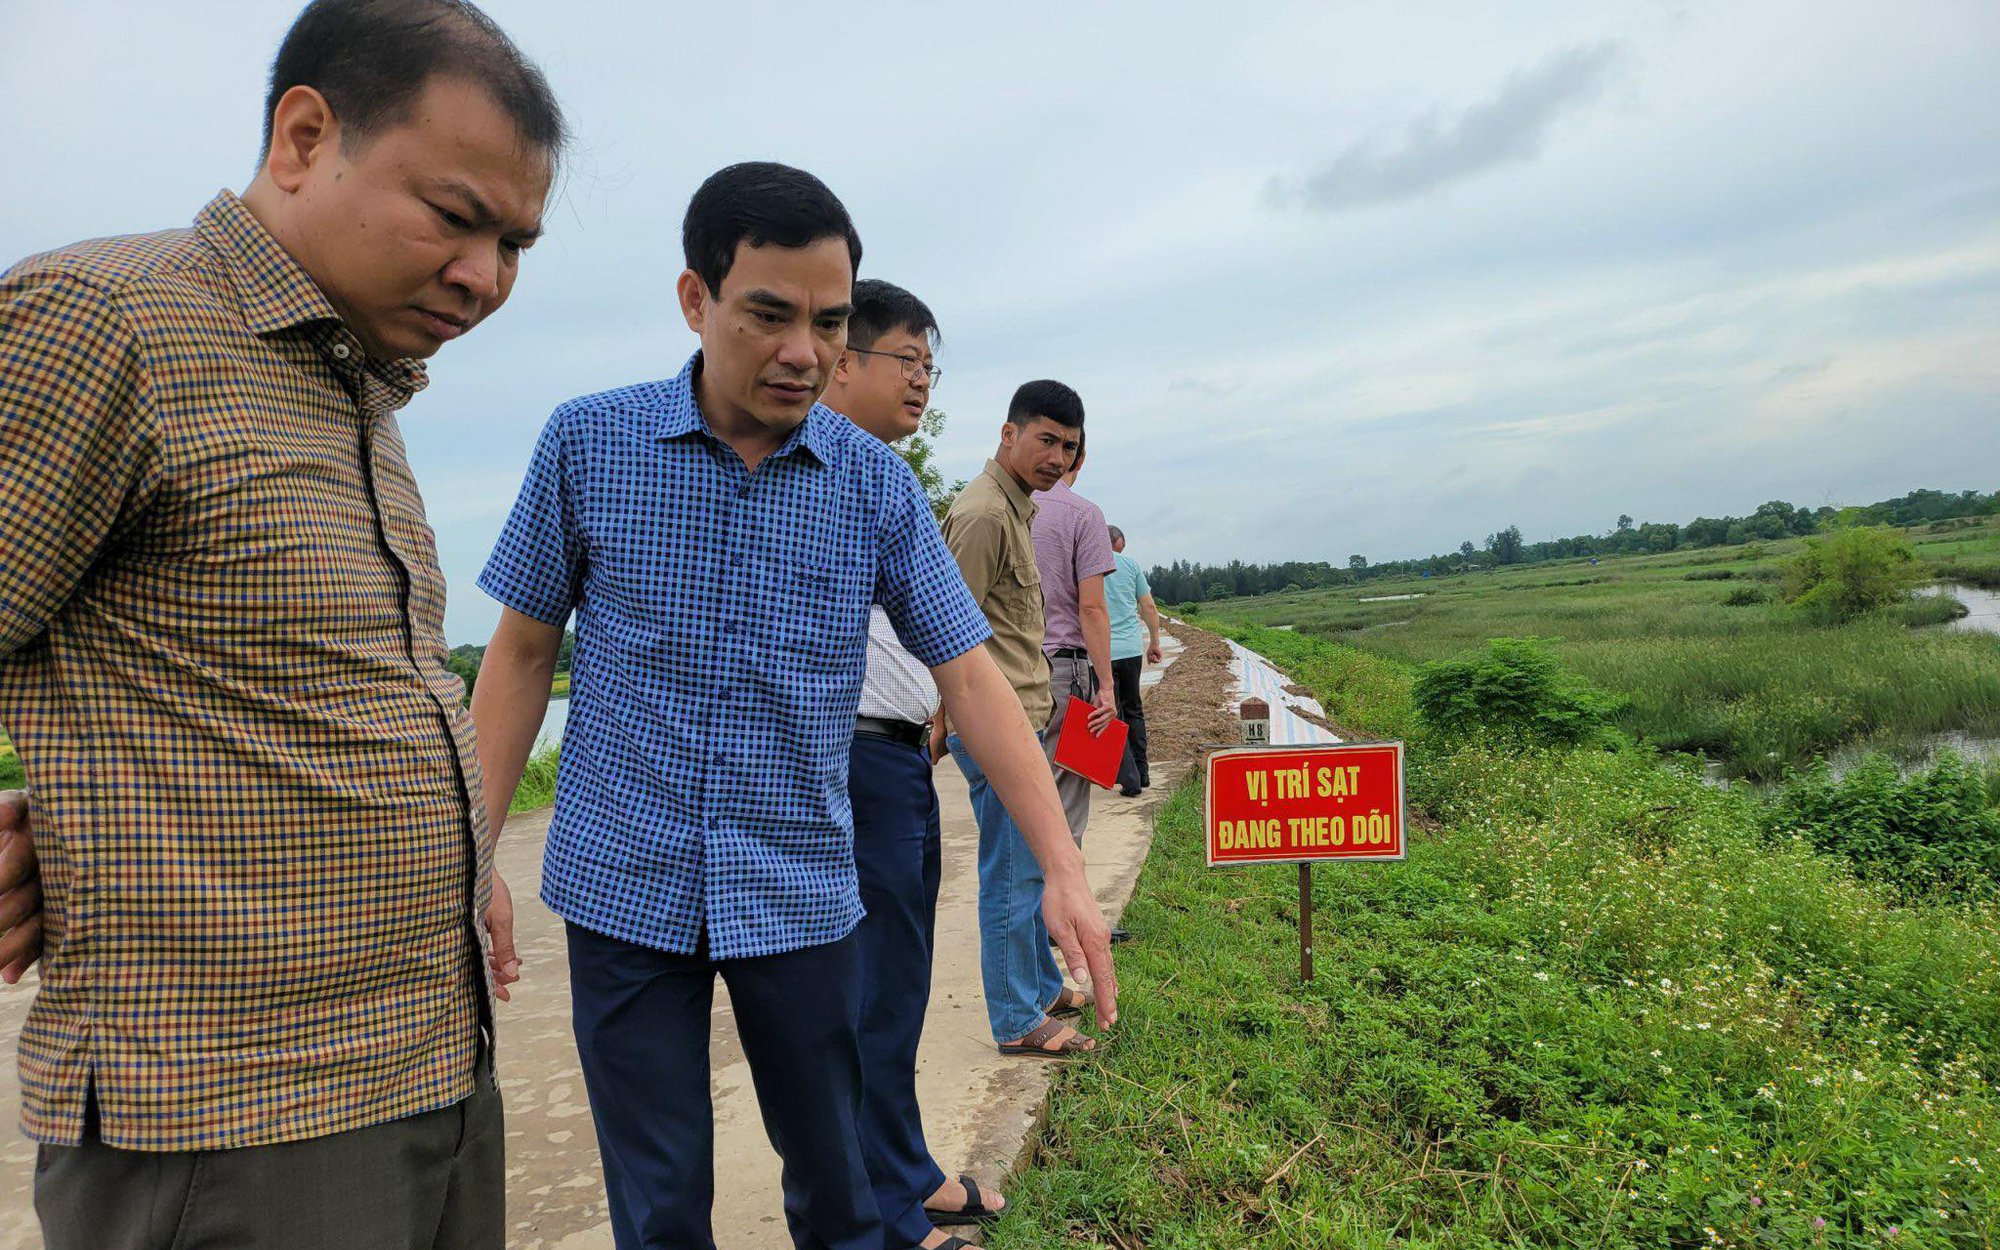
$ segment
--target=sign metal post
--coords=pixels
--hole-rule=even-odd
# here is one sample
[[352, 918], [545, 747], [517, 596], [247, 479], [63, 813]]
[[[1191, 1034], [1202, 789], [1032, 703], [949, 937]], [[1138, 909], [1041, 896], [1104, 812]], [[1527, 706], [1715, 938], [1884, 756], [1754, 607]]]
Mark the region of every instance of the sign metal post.
[[1313, 931], [1313, 906], [1311, 876], [1312, 866], [1311, 862], [1301, 862], [1299, 866], [1301, 962], [1301, 982], [1310, 982], [1314, 976], [1312, 951]]

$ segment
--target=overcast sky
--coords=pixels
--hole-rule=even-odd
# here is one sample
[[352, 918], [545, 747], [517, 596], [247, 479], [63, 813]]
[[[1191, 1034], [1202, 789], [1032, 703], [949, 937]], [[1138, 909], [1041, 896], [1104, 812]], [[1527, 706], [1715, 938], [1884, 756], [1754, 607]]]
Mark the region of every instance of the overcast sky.
[[[1081, 488], [1127, 531], [1141, 561], [1399, 558], [1449, 549], [1513, 523], [1530, 539], [1609, 528], [1621, 512], [1659, 521], [1750, 510], [1763, 500], [1860, 504], [1915, 488], [2000, 488], [2000, 6], [1989, 1], [1490, 4], [759, 5], [495, 0], [487, 8], [550, 73], [581, 142], [509, 306], [433, 362], [434, 381], [402, 422], [451, 582], [450, 641], [484, 641], [498, 611], [473, 585], [549, 409], [570, 395], [675, 372], [695, 344], [674, 308], [679, 216], [702, 177], [735, 159], [782, 159], [819, 173], [849, 205], [866, 242], [864, 272], [911, 287], [943, 321], [943, 464], [954, 477], [978, 471], [1018, 382], [1055, 376], [1084, 396], [1092, 446]], [[112, 0], [0, 0], [0, 264], [77, 238], [184, 225], [219, 187], [242, 190], [256, 164], [264, 70], [296, 6], [223, 0], [192, 6]]]

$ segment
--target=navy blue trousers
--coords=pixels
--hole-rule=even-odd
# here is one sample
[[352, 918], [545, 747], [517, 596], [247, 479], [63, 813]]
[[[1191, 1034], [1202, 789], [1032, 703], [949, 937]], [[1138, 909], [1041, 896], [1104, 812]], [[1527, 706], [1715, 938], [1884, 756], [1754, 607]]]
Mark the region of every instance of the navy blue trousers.
[[861, 1154], [856, 1121], [860, 1102], [857, 947], [854, 938], [777, 955], [724, 960], [667, 953], [569, 925], [567, 929], [575, 1033], [599, 1145], [617, 1250], [712, 1250], [713, 1132], [709, 1055], [711, 1008], [715, 976], [725, 980], [768, 1137], [783, 1162], [784, 1208], [796, 1250], [880, 1250], [883, 1233]]
[[926, 1144], [915, 1088], [916, 1056], [930, 993], [935, 922], [941, 867], [939, 808], [928, 757], [922, 749], [866, 733], [853, 738], [850, 772], [857, 872], [866, 915], [856, 931], [861, 965], [860, 1041], [863, 1088], [860, 1133], [863, 1155], [884, 1226], [884, 1245], [891, 1250], [920, 1246], [934, 1227], [922, 1204], [945, 1180]]

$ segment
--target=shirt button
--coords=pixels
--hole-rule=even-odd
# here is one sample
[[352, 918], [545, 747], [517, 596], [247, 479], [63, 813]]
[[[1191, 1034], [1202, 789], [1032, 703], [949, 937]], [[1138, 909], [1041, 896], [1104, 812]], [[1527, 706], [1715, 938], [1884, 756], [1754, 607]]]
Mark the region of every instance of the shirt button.
[[713, 757], [714, 762], [719, 765], [725, 763], [727, 759], [726, 753], [718, 750]]
[[333, 355], [338, 359], [343, 360], [348, 359], [351, 353], [349, 347], [344, 343], [335, 343], [332, 348]]

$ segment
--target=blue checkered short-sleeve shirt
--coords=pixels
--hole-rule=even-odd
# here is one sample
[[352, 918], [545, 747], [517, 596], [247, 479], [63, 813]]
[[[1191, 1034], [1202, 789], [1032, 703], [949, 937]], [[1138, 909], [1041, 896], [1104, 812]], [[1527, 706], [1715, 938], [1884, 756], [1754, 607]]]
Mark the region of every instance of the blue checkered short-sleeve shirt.
[[915, 476], [890, 449], [822, 405], [754, 473], [706, 427], [693, 397], [698, 354], [677, 377], [572, 400], [558, 408], [541, 435], [518, 500], [478, 584], [502, 604], [554, 626], [577, 614], [571, 703], [543, 872], [542, 899], [563, 918], [595, 931], [674, 953], [693, 953], [705, 932], [710, 953], [725, 958], [773, 954], [841, 939], [861, 917], [847, 786], [848, 754], [865, 666], [868, 608], [879, 601], [908, 651], [933, 667], [980, 646], [990, 632], [938, 531]]

